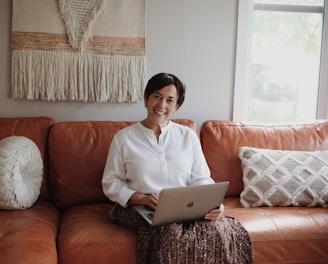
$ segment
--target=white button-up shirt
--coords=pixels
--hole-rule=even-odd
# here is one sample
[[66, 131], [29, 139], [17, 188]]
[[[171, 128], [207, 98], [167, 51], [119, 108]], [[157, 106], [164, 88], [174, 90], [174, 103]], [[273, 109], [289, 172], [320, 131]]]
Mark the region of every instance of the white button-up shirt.
[[209, 169], [202, 151], [199, 139], [196, 134], [191, 128], [169, 121], [168, 125], [162, 128], [158, 142], [153, 131], [145, 127], [139, 122], [121, 130], [114, 137], [109, 150], [102, 180], [102, 184], [104, 193], [109, 199], [125, 207], [132, 194], [137, 191], [143, 193], [158, 193], [164, 188], [187, 186], [192, 185], [208, 184], [214, 182], [211, 178]]

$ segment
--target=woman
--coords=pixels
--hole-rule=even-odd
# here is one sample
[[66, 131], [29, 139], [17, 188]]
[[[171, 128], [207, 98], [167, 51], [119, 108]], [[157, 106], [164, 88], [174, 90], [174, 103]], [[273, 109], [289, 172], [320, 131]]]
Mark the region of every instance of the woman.
[[184, 101], [185, 95], [185, 86], [174, 74], [160, 73], [151, 78], [148, 82], [144, 94], [144, 101], [147, 111], [147, 115], [145, 119], [118, 132], [114, 137], [110, 147], [102, 181], [103, 191], [110, 200], [117, 203], [109, 216], [119, 224], [138, 232], [138, 243], [137, 255], [138, 263], [252, 263], [253, 259], [250, 239], [246, 231], [237, 220], [223, 216], [223, 207], [209, 211], [202, 220], [169, 224], [156, 227], [152, 227], [135, 211], [131, 205], [144, 205], [155, 209], [159, 198], [158, 193], [164, 188], [206, 184], [213, 183], [199, 140], [195, 132], [190, 128], [170, 121], [170, 117], [180, 108]]

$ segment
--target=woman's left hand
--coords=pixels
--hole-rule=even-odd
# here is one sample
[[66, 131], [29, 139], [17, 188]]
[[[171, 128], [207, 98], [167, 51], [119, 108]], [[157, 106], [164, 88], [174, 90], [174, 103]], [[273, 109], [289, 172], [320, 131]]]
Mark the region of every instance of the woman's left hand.
[[206, 214], [204, 218], [211, 221], [215, 221], [220, 217], [224, 216], [224, 205], [222, 204], [221, 203], [220, 208], [217, 208], [210, 211]]

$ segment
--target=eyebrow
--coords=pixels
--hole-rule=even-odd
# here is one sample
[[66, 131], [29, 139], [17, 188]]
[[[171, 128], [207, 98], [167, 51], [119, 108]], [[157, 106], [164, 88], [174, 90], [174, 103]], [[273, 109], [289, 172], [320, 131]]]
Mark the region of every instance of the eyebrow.
[[[160, 92], [157, 91], [153, 93], [161, 96], [163, 96]], [[169, 99], [172, 99], [177, 100], [176, 97], [172, 96], [169, 96]]]

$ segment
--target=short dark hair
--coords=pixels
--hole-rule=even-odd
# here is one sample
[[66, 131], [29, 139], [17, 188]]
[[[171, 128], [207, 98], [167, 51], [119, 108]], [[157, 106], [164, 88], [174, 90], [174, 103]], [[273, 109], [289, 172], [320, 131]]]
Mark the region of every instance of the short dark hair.
[[177, 103], [179, 107], [183, 104], [185, 97], [186, 87], [185, 85], [179, 78], [172, 74], [166, 73], [158, 73], [149, 79], [144, 92], [144, 97], [147, 101], [149, 97], [149, 96], [155, 92], [167, 86], [172, 84], [175, 85], [178, 94]]

